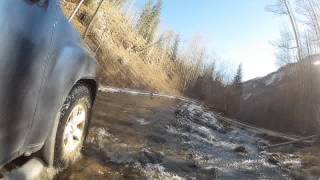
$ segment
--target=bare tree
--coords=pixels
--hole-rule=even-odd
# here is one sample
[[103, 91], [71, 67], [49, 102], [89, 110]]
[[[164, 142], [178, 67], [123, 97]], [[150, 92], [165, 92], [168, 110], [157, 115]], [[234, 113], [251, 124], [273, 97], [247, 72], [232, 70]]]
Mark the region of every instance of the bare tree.
[[151, 44], [150, 44], [142, 49], [141, 49], [136, 52], [142, 52], [155, 46], [160, 44], [167, 39], [171, 38], [171, 37], [170, 33], [169, 35], [164, 37], [165, 36], [161, 36], [158, 40]]
[[154, 6], [152, 0], [148, 0], [141, 14], [137, 24], [137, 28], [140, 35], [142, 35], [145, 40], [149, 43], [150, 43], [153, 41], [155, 33], [160, 23], [160, 19], [162, 8], [162, 0], [158, 0], [156, 4]]
[[[320, 52], [320, 6], [318, 1], [312, 0], [297, 0], [298, 10], [298, 11], [302, 17], [304, 17], [306, 28], [305, 33], [309, 40], [308, 39], [308, 45], [310, 49], [312, 49], [311, 53], [315, 54]], [[304, 41], [305, 39], [307, 37], [304, 37]], [[303, 48], [306, 49], [306, 47]]]
[[301, 51], [301, 42], [299, 28], [296, 19], [295, 14], [289, 1], [290, 0], [277, 0], [277, 2], [275, 4], [267, 6], [266, 9], [268, 11], [272, 12], [276, 14], [283, 15], [287, 15], [289, 18], [293, 33], [294, 33], [294, 35], [297, 51], [298, 61], [300, 61], [303, 59]]
[[114, 6], [121, 7], [128, 1], [126, 0], [109, 0], [109, 2], [111, 2]]
[[180, 42], [180, 38], [179, 34], [177, 34], [174, 41], [172, 49], [171, 59], [174, 61], [177, 59], [178, 53]]
[[94, 4], [96, 1], [97, 0], [85, 0], [85, 2], [84, 2], [86, 6], [90, 6]]
[[286, 65], [286, 64], [295, 62], [296, 60], [293, 56], [293, 54], [296, 49], [294, 46], [294, 40], [290, 32], [286, 30], [282, 30], [280, 34], [280, 39], [276, 42], [271, 43], [277, 48], [276, 55], [277, 60], [277, 64], [280, 66]]
[[73, 12], [68, 19], [69, 22], [71, 22], [73, 18], [80, 8], [84, 1], [85, 0], [80, 0], [77, 6], [74, 10]]
[[92, 17], [89, 23], [89, 24], [86, 29], [83, 35], [84, 40], [85, 39], [90, 29], [97, 14], [102, 6], [102, 5], [104, 1], [105, 0], [101, 0]]
[[190, 87], [194, 86], [194, 85], [196, 81], [200, 75], [204, 66], [204, 62], [207, 57], [207, 53], [205, 47], [202, 47], [197, 39], [194, 39], [191, 44], [188, 50], [187, 49], [188, 55], [185, 59], [185, 63], [183, 71], [183, 77], [182, 90], [183, 92]]

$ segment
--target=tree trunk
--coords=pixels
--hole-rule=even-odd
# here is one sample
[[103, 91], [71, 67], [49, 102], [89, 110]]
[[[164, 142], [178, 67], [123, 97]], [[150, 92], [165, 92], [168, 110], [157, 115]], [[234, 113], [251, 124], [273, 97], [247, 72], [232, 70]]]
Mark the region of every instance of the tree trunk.
[[310, 1], [312, 0], [307, 0], [310, 10], [310, 13], [309, 11], [311, 18], [310, 16], [313, 25], [313, 29], [314, 28], [318, 43], [319, 43], [320, 37], [320, 23], [317, 12], [316, 7], [317, 5], [313, 2]]
[[288, 0], [282, 0], [282, 1], [284, 4], [286, 8], [290, 21], [294, 34], [296, 43], [298, 56], [298, 60], [300, 61], [302, 60], [301, 45], [299, 31], [294, 14], [293, 13], [292, 8]]
[[95, 18], [98, 12], [102, 6], [102, 5], [104, 1], [105, 0], [101, 0], [98, 6], [91, 19], [88, 26], [87, 27], [84, 33], [83, 37], [84, 41], [86, 37], [89, 31], [89, 30], [93, 23], [93, 21]]
[[78, 11], [82, 4], [83, 4], [84, 0], [81, 0], [78, 4], [77, 6], [73, 12], [68, 19], [69, 22], [71, 22], [71, 21], [75, 15]]
[[317, 135], [313, 135], [311, 136], [302, 138], [292, 141], [281, 143], [267, 146], [266, 149], [278, 148], [279, 147], [288, 145], [293, 144], [299, 143], [301, 142], [305, 142], [303, 141], [314, 139], [314, 138], [319, 139], [319, 136]]

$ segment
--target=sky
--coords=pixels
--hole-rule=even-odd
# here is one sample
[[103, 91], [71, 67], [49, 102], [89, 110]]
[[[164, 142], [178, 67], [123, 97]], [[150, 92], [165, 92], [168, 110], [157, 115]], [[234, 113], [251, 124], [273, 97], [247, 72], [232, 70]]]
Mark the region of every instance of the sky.
[[[286, 28], [286, 17], [280, 17], [265, 11], [265, 6], [273, 2], [270, 0], [181, 0], [163, 0], [163, 5], [161, 31], [165, 31], [172, 30], [180, 34], [184, 42], [189, 42], [195, 37], [201, 37], [202, 41], [208, 48], [208, 52], [213, 52], [221, 58], [221, 63], [235, 69], [239, 63], [242, 63], [243, 69], [243, 80], [247, 80], [265, 75], [276, 70], [275, 48], [271, 44], [279, 38], [281, 29]], [[147, 0], [135, 0], [135, 7], [141, 9]]]

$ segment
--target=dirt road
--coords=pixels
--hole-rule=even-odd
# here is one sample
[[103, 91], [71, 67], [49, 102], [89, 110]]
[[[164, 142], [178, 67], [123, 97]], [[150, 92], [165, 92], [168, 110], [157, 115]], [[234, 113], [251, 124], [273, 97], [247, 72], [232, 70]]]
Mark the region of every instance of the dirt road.
[[[94, 107], [91, 125], [87, 139], [84, 146], [82, 158], [71, 167], [63, 171], [51, 168], [45, 168], [38, 179], [74, 180], [99, 179], [173, 179], [195, 179], [199, 180], [214, 179], [292, 179], [292, 174], [298, 172], [298, 177], [305, 177], [299, 171], [301, 164], [300, 158], [293, 154], [273, 153], [266, 151], [261, 148], [269, 143], [265, 138], [265, 130], [262, 134], [258, 130], [237, 125], [237, 123], [207, 109], [197, 102], [186, 98], [155, 94], [147, 92], [137, 92], [126, 89], [101, 88]], [[10, 166], [19, 168], [19, 163], [23, 164], [23, 158]], [[277, 138], [282, 135], [270, 133]]]
[[[269, 152], [260, 151], [259, 147], [269, 142], [260, 138], [256, 134], [234, 127], [224, 125], [214, 113], [206, 110], [200, 105], [195, 102], [187, 102], [172, 98], [155, 97], [147, 93], [143, 96], [121, 93], [112, 93], [100, 92], [94, 110], [91, 127], [81, 160], [70, 168], [58, 174], [55, 179], [156, 179], [235, 179], [289, 179], [288, 174], [277, 166], [270, 163]], [[298, 166], [299, 162], [289, 158], [286, 163], [292, 166]]]

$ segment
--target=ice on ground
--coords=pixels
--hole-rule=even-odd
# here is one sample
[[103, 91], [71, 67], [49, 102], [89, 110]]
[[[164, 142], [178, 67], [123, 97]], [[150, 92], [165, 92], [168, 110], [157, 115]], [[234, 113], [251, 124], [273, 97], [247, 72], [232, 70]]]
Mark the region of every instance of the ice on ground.
[[140, 91], [131, 89], [123, 88], [118, 88], [106, 86], [102, 86], [98, 88], [100, 89], [99, 90], [104, 92], [115, 93], [124, 93], [134, 95], [150, 95], [150, 93], [145, 91]]
[[159, 164], [148, 164], [144, 167], [138, 167], [141, 165], [136, 165], [140, 170], [141, 168], [143, 173], [147, 178], [148, 179], [153, 179], [170, 180], [182, 180], [186, 179], [172, 173], [166, 172], [166, 169], [162, 166]]
[[274, 74], [272, 74], [271, 77], [270, 76], [267, 80], [266, 78], [265, 84], [266, 86], [271, 85], [274, 81], [275, 83], [276, 78], [277, 80], [278, 74], [276, 73]]
[[97, 127], [92, 127], [90, 130], [90, 135], [96, 136], [94, 135], [96, 135], [100, 137], [106, 138], [107, 137], [114, 138], [112, 134], [108, 132], [108, 129], [107, 128]]
[[111, 93], [121, 93], [133, 95], [138, 96], [149, 96], [162, 97], [172, 99], [178, 99], [184, 101], [195, 101], [190, 99], [189, 99], [185, 97], [179, 96], [170, 95], [158, 93], [151, 92], [147, 91], [137, 90], [125, 88], [120, 88], [105, 86], [101, 86], [100, 88], [99, 86], [99, 91]]
[[142, 118], [138, 118], [140, 119], [134, 119], [141, 125], [147, 125], [151, 123]]
[[200, 105], [194, 104], [194, 103], [192, 104], [185, 104], [180, 107], [179, 110], [180, 111], [182, 116], [188, 117], [188, 118], [196, 123], [202, 123], [203, 126], [209, 127], [213, 127], [213, 126], [218, 129], [221, 129], [222, 127], [218, 122], [213, 113], [205, 111], [203, 107]]
[[282, 80], [284, 75], [284, 72], [277, 72], [273, 74], [272, 73], [271, 77], [268, 77], [268, 79], [266, 79], [264, 83], [265, 83], [266, 86], [268, 86], [274, 83], [274, 82], [278, 82]]
[[245, 101], [249, 99], [252, 95], [250, 92], [249, 94], [247, 94], [243, 95], [243, 100]]
[[313, 65], [318, 66], [320, 65], [320, 61], [318, 60], [314, 62]]
[[105, 141], [107, 140], [113, 142], [115, 142], [119, 139], [115, 137], [110, 133], [109, 133], [107, 128], [96, 127], [92, 127], [90, 130], [87, 138], [87, 142], [91, 143], [96, 144], [101, 148], [103, 149], [105, 147], [104, 142]]

